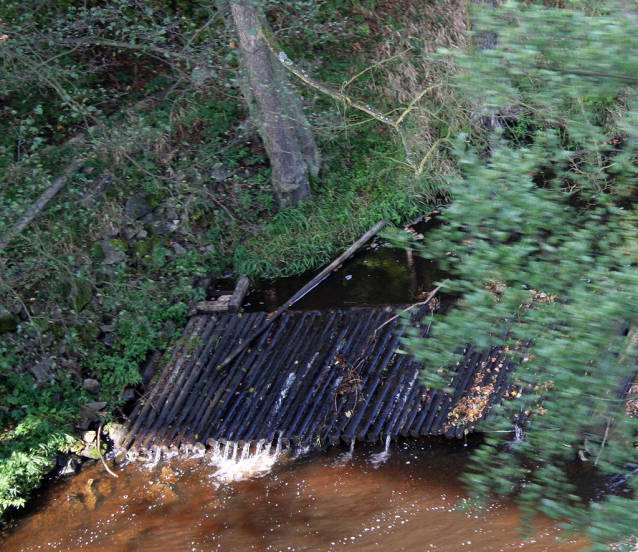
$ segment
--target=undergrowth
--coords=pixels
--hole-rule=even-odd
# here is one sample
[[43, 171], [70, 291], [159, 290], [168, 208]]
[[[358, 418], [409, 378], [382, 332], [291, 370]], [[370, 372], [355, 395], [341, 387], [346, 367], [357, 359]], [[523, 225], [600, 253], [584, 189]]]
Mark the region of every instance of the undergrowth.
[[[58, 452], [75, 450], [85, 404], [106, 401], [99, 421], [122, 419], [122, 407], [142, 378], [140, 369], [154, 352], [168, 354], [186, 321], [189, 303], [204, 298], [212, 281], [245, 273], [254, 278], [294, 275], [326, 262], [380, 219], [398, 225], [427, 209], [441, 186], [440, 173], [450, 169], [443, 154], [435, 158], [431, 175], [416, 180], [407, 168], [402, 149], [392, 134], [310, 90], [303, 90], [325, 166], [313, 186], [313, 203], [278, 210], [271, 195], [268, 159], [244, 108], [236, 75], [237, 53], [222, 20], [209, 12], [162, 1], [136, 19], [137, 4], [121, 0], [117, 3], [67, 2], [58, 10], [56, 4], [7, 2], [0, 25], [16, 24], [8, 39], [0, 39], [1, 59], [14, 60], [0, 90], [0, 237], [78, 155], [87, 161], [36, 220], [0, 254], [0, 512], [19, 506], [54, 465]], [[396, 97], [385, 98], [381, 60], [390, 51], [384, 48], [402, 28], [400, 4], [334, 0], [294, 5], [269, 1], [269, 18], [280, 39], [319, 79], [338, 84], [365, 71], [348, 90], [391, 114]], [[83, 50], [64, 50], [80, 33], [83, 16], [104, 34], [103, 39], [131, 40], [193, 57], [193, 65], [205, 61], [198, 75], [180, 58], [127, 50], [114, 51], [106, 44], [90, 44]], [[428, 148], [441, 126], [440, 120], [414, 146]], [[98, 379], [102, 389], [93, 396], [84, 387], [85, 378]], [[147, 215], [130, 215], [133, 198], [140, 197]], [[32, 52], [52, 58], [48, 66], [30, 59]], [[126, 37], [107, 34], [120, 26], [126, 29]], [[410, 96], [424, 83], [413, 80]], [[413, 48], [414, 61], [422, 53]]]

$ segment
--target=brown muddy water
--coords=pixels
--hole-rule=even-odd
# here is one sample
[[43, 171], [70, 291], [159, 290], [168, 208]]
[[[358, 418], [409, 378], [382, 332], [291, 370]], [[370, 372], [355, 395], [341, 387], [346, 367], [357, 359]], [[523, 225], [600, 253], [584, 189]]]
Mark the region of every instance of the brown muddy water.
[[118, 469], [118, 479], [109, 476], [98, 462], [84, 467], [79, 476], [52, 484], [33, 501], [28, 512], [0, 543], [4, 552], [43, 550], [171, 551], [330, 551], [334, 550], [431, 551], [576, 551], [585, 549], [584, 539], [564, 534], [553, 520], [537, 519], [535, 535], [526, 541], [519, 530], [520, 514], [512, 504], [494, 504], [483, 512], [460, 513], [466, 494], [456, 479], [466, 465], [470, 451], [460, 442], [425, 441], [393, 443], [386, 451], [381, 445], [358, 444], [352, 453], [338, 446], [321, 453], [275, 455], [270, 453], [232, 461], [214, 457], [162, 459], [159, 463], [138, 462]]

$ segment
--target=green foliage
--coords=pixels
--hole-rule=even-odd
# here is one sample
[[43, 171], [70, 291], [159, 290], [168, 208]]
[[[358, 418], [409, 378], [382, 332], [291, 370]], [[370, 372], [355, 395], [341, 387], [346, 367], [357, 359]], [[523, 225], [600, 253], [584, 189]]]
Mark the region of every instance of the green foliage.
[[249, 240], [236, 249], [233, 262], [239, 272], [254, 276], [277, 277], [297, 274], [327, 263], [340, 250], [381, 220], [400, 225], [423, 212], [427, 205], [433, 203], [437, 188], [433, 180], [424, 178], [416, 180], [405, 166], [389, 161], [396, 151], [387, 133], [381, 128], [372, 134], [367, 132], [353, 133], [347, 151], [340, 145], [339, 155], [324, 168], [323, 188], [316, 192], [314, 202], [293, 208], [280, 209], [264, 228], [263, 233]]
[[75, 440], [72, 436], [72, 421], [78, 409], [78, 404], [68, 400], [64, 402], [59, 401], [62, 396], [74, 396], [80, 399], [86, 397], [77, 388], [68, 377], [59, 377], [49, 386], [43, 389], [38, 387], [31, 376], [27, 374], [15, 374], [11, 368], [10, 362], [15, 360], [6, 349], [2, 353], [5, 360], [0, 360], [0, 394], [3, 398], [3, 408], [0, 412], [0, 424], [5, 428], [0, 439], [0, 515], [9, 507], [23, 506], [30, 491], [38, 486], [43, 475], [54, 466], [57, 452], [68, 450]]
[[[635, 90], [625, 87], [638, 73], [635, 54], [638, 46], [630, 17], [615, 8], [614, 2], [598, 3], [599, 12], [524, 7], [512, 2], [481, 19], [482, 25], [498, 23], [499, 48], [457, 57], [463, 72], [458, 87], [488, 114], [509, 105], [525, 105], [524, 125], [530, 144], [510, 143], [492, 136], [488, 160], [471, 136], [458, 136], [455, 153], [462, 175], [449, 183], [454, 205], [445, 212], [446, 225], [429, 237], [422, 254], [441, 262], [456, 277], [442, 285], [461, 297], [452, 313], [435, 321], [429, 341], [410, 340], [408, 346], [428, 367], [423, 380], [436, 385], [445, 384], [439, 371], [457, 360], [458, 347], [469, 341], [481, 347], [503, 342], [518, 365], [513, 381], [523, 392], [497, 408], [490, 422], [483, 425], [489, 437], [475, 457], [471, 474], [466, 476], [476, 497], [485, 500], [493, 493], [515, 496], [531, 516], [539, 512], [572, 522], [577, 530], [587, 531], [596, 547], [634, 535], [638, 510], [634, 497], [610, 496], [592, 505], [580, 501], [566, 471], [569, 464], [585, 454], [601, 474], [625, 474], [628, 487], [635, 490], [638, 434], [638, 419], [628, 417], [624, 398], [618, 396], [623, 383], [636, 375], [636, 350], [632, 337], [638, 319], [637, 218], [634, 208], [621, 208], [635, 192], [637, 146]], [[504, 443], [494, 431], [508, 430], [522, 412], [532, 413], [522, 442]], [[611, 146], [611, 139], [620, 133], [627, 139], [619, 152]], [[522, 353], [520, 344], [529, 343]]]

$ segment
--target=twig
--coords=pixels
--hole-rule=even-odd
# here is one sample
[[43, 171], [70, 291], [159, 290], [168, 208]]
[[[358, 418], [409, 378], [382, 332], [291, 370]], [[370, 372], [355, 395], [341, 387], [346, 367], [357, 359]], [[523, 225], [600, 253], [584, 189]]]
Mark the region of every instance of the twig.
[[407, 162], [414, 171], [417, 176], [421, 176], [425, 165], [435, 149], [443, 140], [436, 141], [419, 164], [415, 161], [412, 149], [407, 134], [403, 125], [403, 121], [422, 97], [434, 88], [442, 85], [439, 83], [435, 84], [424, 90], [416, 96], [398, 118], [394, 119], [385, 115], [371, 105], [362, 103], [316, 79], [293, 62], [276, 42], [270, 30], [264, 27], [263, 32], [265, 41], [272, 53], [285, 68], [294, 74], [305, 83], [347, 106], [367, 114], [376, 120], [391, 127], [398, 133], [404, 148]]
[[105, 461], [100, 449], [100, 437], [102, 428], [102, 424], [100, 423], [97, 433], [97, 448], [98, 454], [103, 465], [107, 472], [111, 475], [116, 478], [120, 477], [112, 471], [108, 466]]
[[611, 420], [608, 420], [607, 424], [606, 425], [603, 441], [596, 457], [594, 464], [596, 467], [600, 457], [600, 456], [606, 444], [609, 432], [611, 425]]
[[[403, 314], [416, 307], [420, 306], [425, 305], [431, 301], [432, 299], [441, 288], [441, 286], [437, 286], [426, 298], [425, 300], [411, 305], [402, 311], [398, 314], [389, 319], [377, 328], [375, 330], [373, 334], [376, 338], [376, 333], [383, 327], [389, 323], [393, 321]], [[448, 281], [447, 279], [444, 283]]]
[[408, 52], [414, 48], [409, 46], [407, 49], [395, 55], [380, 61], [372, 65], [367, 67], [355, 75], [347, 81], [342, 84], [342, 90], [348, 87], [353, 82], [361, 76], [367, 72], [393, 60], [394, 59], [399, 58], [403, 56]]

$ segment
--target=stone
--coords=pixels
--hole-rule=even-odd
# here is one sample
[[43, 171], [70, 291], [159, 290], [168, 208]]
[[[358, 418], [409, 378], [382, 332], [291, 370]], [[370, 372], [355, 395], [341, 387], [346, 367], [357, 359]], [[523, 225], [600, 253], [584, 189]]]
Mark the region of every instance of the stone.
[[81, 312], [91, 300], [93, 295], [91, 285], [85, 278], [74, 278], [70, 283], [70, 294], [69, 299], [70, 305], [75, 312]]
[[90, 459], [96, 460], [99, 459], [99, 454], [96, 445], [92, 443], [88, 445], [81, 451], [79, 452], [80, 456]]
[[162, 235], [168, 233], [170, 229], [167, 221], [157, 216], [152, 213], [149, 213], [140, 219], [144, 225], [146, 230], [155, 235]]
[[[113, 423], [108, 425], [106, 432], [110, 441], [114, 444], [114, 450], [117, 452], [126, 438], [127, 432], [126, 428], [120, 424]], [[124, 452], [124, 456], [126, 456], [126, 450], [122, 449]]]
[[17, 315], [3, 309], [0, 309], [0, 334], [14, 332], [17, 328], [20, 322], [20, 319]]
[[216, 167], [211, 170], [210, 176], [214, 183], [220, 183], [234, 175], [236, 171], [222, 166], [223, 167]]
[[134, 195], [126, 202], [125, 209], [125, 215], [131, 220], [136, 220], [140, 219], [151, 212], [151, 208], [146, 199], [146, 194], [141, 192]]
[[78, 202], [88, 209], [96, 208], [106, 200], [106, 195], [113, 187], [113, 182], [112, 175], [106, 172], [105, 174], [91, 184], [90, 184], [89, 188], [81, 197]]
[[98, 243], [103, 251], [104, 259], [104, 263], [107, 265], [114, 265], [123, 262], [126, 258], [125, 252], [121, 246], [121, 242], [118, 240], [104, 240]]
[[99, 401], [101, 402], [85, 403], [84, 408], [94, 411], [98, 411], [102, 410], [107, 406], [107, 402], [105, 401]]
[[186, 255], [187, 251], [184, 247], [177, 243], [173, 243], [173, 249], [175, 253], [177, 256], [181, 256]]
[[66, 476], [75, 475], [78, 471], [81, 465], [81, 464], [75, 457], [64, 454], [59, 454], [57, 458], [57, 476]]
[[52, 357], [48, 357], [43, 359], [36, 364], [28, 368], [28, 370], [34, 377], [38, 385], [45, 385], [51, 382], [53, 379], [52, 369], [53, 369], [55, 362]]
[[127, 450], [120, 445], [115, 445], [113, 449], [112, 455], [113, 461], [117, 466], [121, 465], [126, 462], [127, 458]]
[[132, 247], [132, 253], [135, 258], [140, 259], [151, 253], [152, 248], [153, 244], [151, 240], [145, 240], [147, 241], [142, 240], [134, 243]]
[[142, 229], [140, 229], [138, 233], [135, 236], [135, 238], [139, 240], [143, 240], [147, 238], [148, 237], [148, 233], [146, 230]]
[[82, 435], [82, 440], [86, 443], [92, 443], [96, 441], [97, 433], [96, 431], [84, 431]]
[[92, 395], [98, 395], [101, 390], [101, 385], [99, 381], [91, 378], [86, 378], [88, 379], [84, 379], [83, 384], [84, 388]]
[[137, 226], [132, 226], [124, 228], [121, 232], [121, 236], [125, 241], [129, 241], [136, 237], [136, 236], [140, 231], [139, 227]]

